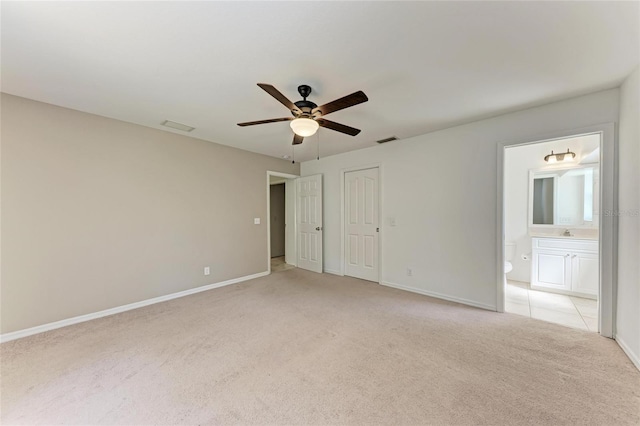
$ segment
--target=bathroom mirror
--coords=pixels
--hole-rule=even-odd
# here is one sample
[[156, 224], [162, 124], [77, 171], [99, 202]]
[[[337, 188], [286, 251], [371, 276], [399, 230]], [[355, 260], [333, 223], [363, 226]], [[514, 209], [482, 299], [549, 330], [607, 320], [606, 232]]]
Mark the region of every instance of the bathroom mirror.
[[530, 171], [529, 200], [529, 226], [559, 227], [557, 228], [578, 227], [598, 228], [598, 166], [579, 166], [570, 168], [535, 170]]

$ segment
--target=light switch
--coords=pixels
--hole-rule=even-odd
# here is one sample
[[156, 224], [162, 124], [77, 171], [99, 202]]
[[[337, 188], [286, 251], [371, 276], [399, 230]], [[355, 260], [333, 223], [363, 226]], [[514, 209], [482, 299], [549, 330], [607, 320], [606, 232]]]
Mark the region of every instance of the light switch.
[[259, 225], [260, 223], [260, 218], [254, 218], [254, 223], [255, 225]]

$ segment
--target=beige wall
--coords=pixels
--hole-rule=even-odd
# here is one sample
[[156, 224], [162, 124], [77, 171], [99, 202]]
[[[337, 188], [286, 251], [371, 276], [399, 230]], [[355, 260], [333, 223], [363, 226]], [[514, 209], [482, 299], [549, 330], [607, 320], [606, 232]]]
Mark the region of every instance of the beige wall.
[[[1, 171], [2, 238], [1, 243], [1, 332], [6, 333], [267, 270], [266, 170], [297, 174], [300, 167], [289, 162], [167, 132], [2, 94], [1, 140], [2, 144]], [[211, 266], [211, 276], [203, 276], [203, 266]], [[254, 216], [262, 219], [262, 225], [253, 225]]]

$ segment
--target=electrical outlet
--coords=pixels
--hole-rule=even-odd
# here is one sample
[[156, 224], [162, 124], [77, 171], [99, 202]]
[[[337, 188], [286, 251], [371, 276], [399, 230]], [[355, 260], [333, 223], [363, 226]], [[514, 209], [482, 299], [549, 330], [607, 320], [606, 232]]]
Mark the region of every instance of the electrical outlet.
[[411, 268], [407, 268], [406, 271], [406, 275], [410, 277], [413, 276], [413, 272]]
[[204, 267], [204, 275], [206, 276], [210, 275], [210, 267]]

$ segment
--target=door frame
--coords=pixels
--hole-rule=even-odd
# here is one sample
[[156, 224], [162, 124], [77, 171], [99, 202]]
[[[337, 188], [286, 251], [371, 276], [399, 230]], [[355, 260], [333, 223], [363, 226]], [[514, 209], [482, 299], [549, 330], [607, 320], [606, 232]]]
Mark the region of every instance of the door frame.
[[618, 221], [616, 215], [610, 213], [616, 211], [618, 206], [618, 198], [617, 143], [616, 128], [614, 123], [604, 123], [590, 126], [553, 132], [535, 137], [529, 137], [497, 144], [497, 207], [496, 270], [497, 296], [496, 307], [498, 312], [504, 312], [505, 302], [504, 263], [505, 227], [504, 218], [504, 173], [505, 149], [509, 147], [522, 146], [591, 134], [600, 134], [600, 176], [599, 189], [600, 193], [599, 218], [599, 262], [600, 270], [598, 300], [599, 333], [604, 337], [614, 338], [615, 334], [616, 305], [617, 301], [617, 239]]
[[382, 163], [373, 163], [365, 165], [345, 168], [340, 170], [340, 250], [340, 271], [331, 271], [327, 270], [326, 272], [344, 276], [346, 268], [345, 265], [346, 246], [345, 235], [346, 231], [345, 210], [345, 177], [346, 173], [376, 168], [378, 169], [378, 218], [380, 231], [378, 237], [378, 285], [383, 282], [382, 252], [384, 231], [383, 220], [383, 174], [383, 167]]
[[[266, 171], [266, 188], [267, 210], [266, 216], [267, 234], [267, 272], [271, 274], [271, 234], [270, 227], [271, 223], [270, 210], [270, 176], [281, 177], [287, 179], [296, 179], [301, 176], [279, 172], [271, 171]], [[289, 181], [285, 181], [285, 213], [290, 205], [289, 203], [293, 202], [294, 222], [292, 227], [294, 231], [290, 231], [291, 226], [286, 223], [285, 232], [285, 248], [286, 246], [287, 232], [293, 232], [296, 236], [296, 225], [297, 213], [295, 200], [289, 200], [290, 197], [286, 197], [286, 186]], [[295, 259], [297, 259], [297, 237], [295, 240], [293, 249], [295, 253]], [[297, 260], [296, 262], [294, 266], [297, 266]]]

